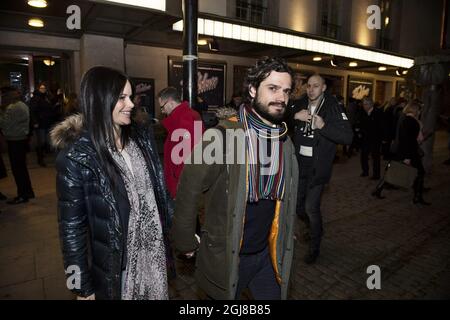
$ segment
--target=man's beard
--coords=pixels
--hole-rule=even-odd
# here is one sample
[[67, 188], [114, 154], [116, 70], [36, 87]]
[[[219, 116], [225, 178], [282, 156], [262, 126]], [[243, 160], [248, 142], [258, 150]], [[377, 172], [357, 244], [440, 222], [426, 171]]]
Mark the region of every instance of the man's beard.
[[[284, 102], [280, 103], [275, 102], [271, 102], [270, 101], [268, 105], [265, 105], [259, 102], [258, 97], [259, 96], [255, 96], [254, 100], [252, 102], [252, 107], [259, 116], [270, 122], [274, 124], [281, 124], [284, 118], [284, 117], [286, 110], [286, 105]], [[276, 106], [280, 105], [283, 107], [283, 111], [280, 113], [274, 113], [276, 114], [269, 113], [270, 108], [268, 108], [272, 105], [276, 105]]]

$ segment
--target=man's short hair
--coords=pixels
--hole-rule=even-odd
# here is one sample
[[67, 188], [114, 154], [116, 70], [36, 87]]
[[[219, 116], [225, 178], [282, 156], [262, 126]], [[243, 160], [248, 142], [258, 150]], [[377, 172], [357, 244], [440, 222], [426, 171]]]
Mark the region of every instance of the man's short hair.
[[244, 82], [246, 90], [246, 95], [251, 98], [249, 93], [250, 87], [254, 87], [257, 91], [261, 82], [265, 80], [270, 74], [272, 71], [281, 72], [285, 72], [289, 73], [292, 79], [291, 87], [294, 83], [293, 79], [294, 75], [293, 70], [289, 67], [287, 63], [284, 59], [277, 57], [263, 57], [258, 60], [254, 66], [248, 70], [247, 75]]
[[157, 97], [163, 100], [167, 100], [170, 98], [176, 102], [181, 102], [181, 96], [177, 89], [174, 87], [166, 87], [158, 93]]
[[309, 82], [310, 79], [314, 77], [318, 77], [320, 80], [321, 78], [322, 84], [326, 84], [326, 82], [324, 78], [318, 73], [314, 73], [314, 74], [309, 75], [307, 78], [306, 82]]

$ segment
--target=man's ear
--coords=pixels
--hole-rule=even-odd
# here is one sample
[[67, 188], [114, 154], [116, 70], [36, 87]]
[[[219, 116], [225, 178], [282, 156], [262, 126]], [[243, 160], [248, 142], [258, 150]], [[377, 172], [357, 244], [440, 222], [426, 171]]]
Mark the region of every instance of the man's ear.
[[250, 85], [249, 86], [249, 93], [252, 98], [255, 98], [256, 94], [256, 88]]
[[327, 88], [326, 84], [324, 84], [322, 90], [322, 92], [325, 92]]

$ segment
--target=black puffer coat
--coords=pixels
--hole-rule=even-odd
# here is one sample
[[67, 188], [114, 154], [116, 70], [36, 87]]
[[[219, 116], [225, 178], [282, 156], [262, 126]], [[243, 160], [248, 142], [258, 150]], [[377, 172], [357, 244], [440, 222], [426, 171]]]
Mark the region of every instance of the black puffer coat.
[[[95, 293], [97, 299], [121, 299], [121, 275], [126, 246], [126, 225], [123, 217], [128, 217], [130, 209], [126, 191], [123, 181], [113, 190], [105, 172], [99, 162], [98, 157], [88, 134], [82, 128], [82, 119], [80, 115], [75, 115], [68, 118], [52, 130], [51, 136], [53, 145], [61, 150], [56, 160], [57, 178], [58, 216], [61, 245], [66, 273], [70, 266], [78, 266], [81, 272], [81, 287], [71, 289], [75, 294], [85, 297]], [[173, 271], [173, 262], [167, 236], [173, 210], [165, 186], [162, 169], [154, 141], [151, 129], [133, 125], [132, 138], [138, 145], [143, 153], [149, 169], [166, 242], [166, 251], [168, 266], [168, 275]], [[65, 275], [71, 276], [73, 272]]]

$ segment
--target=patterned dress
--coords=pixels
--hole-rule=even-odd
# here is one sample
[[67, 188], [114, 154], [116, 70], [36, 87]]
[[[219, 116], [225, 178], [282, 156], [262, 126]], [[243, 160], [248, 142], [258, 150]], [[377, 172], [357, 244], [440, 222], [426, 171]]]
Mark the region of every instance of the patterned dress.
[[112, 156], [121, 170], [121, 175], [124, 181], [130, 205], [129, 224], [127, 242], [127, 264], [122, 295], [122, 300], [157, 300], [168, 299], [168, 287], [164, 239], [153, 187], [145, 160], [141, 151], [134, 141], [131, 140], [122, 152], [111, 151]]

